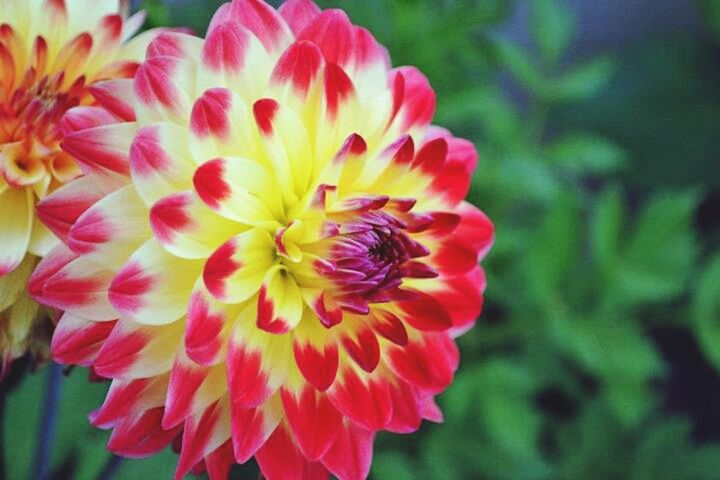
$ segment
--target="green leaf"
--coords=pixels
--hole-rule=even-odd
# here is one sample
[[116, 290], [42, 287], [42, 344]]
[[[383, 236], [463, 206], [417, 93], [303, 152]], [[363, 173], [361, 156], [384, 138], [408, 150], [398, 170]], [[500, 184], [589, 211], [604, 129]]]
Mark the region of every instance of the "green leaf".
[[691, 426], [687, 420], [676, 418], [670, 418], [647, 429], [640, 439], [628, 477], [633, 480], [713, 480], [717, 478], [717, 473], [720, 469], [720, 446], [716, 443], [699, 446], [694, 445], [691, 439]]
[[[12, 441], [5, 441], [3, 445], [7, 478], [30, 478], [31, 470], [31, 463], [34, 455], [40, 423], [40, 408], [42, 395], [45, 383], [45, 376], [41, 374], [26, 374], [19, 385], [7, 396], [4, 413], [4, 426], [3, 439], [12, 439]], [[43, 368], [40, 372], [44, 372]]]
[[618, 271], [616, 281], [616, 289], [626, 301], [635, 304], [646, 302], [667, 300], [681, 293], [687, 282], [695, 256], [696, 248], [692, 227], [692, 217], [697, 201], [697, 194], [693, 192], [657, 195], [643, 211], [626, 246], [621, 267]]
[[149, 25], [156, 26], [163, 26], [172, 25], [170, 15], [170, 11], [167, 5], [160, 0], [144, 0], [142, 3], [142, 8], [147, 14], [147, 20]]
[[616, 64], [612, 59], [606, 56], [602, 56], [593, 59], [574, 67], [557, 78], [549, 81], [542, 93], [546, 100], [554, 102], [564, 102], [582, 100], [595, 96], [606, 86], [616, 69]]
[[619, 147], [610, 141], [600, 136], [587, 132], [574, 132], [560, 138], [547, 147], [546, 153], [550, 163], [559, 167], [568, 172], [579, 175], [600, 175], [614, 172], [625, 166], [627, 159], [625, 152]]
[[372, 472], [373, 477], [379, 479], [412, 480], [418, 477], [409, 459], [405, 456], [398, 453], [393, 453], [379, 452], [373, 457]]
[[121, 464], [118, 471], [117, 478], [122, 479], [134, 479], [155, 478], [160, 479], [169, 478], [173, 478], [178, 459], [177, 455], [169, 447], [147, 458], [137, 459], [124, 459]]
[[695, 289], [692, 301], [692, 315], [696, 334], [702, 350], [716, 368], [720, 371], [720, 253], [709, 262], [702, 274]]
[[716, 35], [720, 37], [720, 0], [697, 0], [697, 2], [700, 6], [701, 12], [700, 18], [710, 26], [714, 31]]
[[572, 356], [588, 371], [601, 380], [603, 396], [619, 421], [626, 425], [633, 425], [640, 421], [654, 401], [651, 388], [650, 381], [663, 373], [664, 366], [654, 346], [632, 318], [625, 318], [616, 321], [606, 318], [588, 318], [564, 316], [559, 313], [550, 321], [554, 342]]
[[624, 443], [622, 426], [617, 422], [605, 403], [598, 399], [585, 403], [578, 419], [566, 428], [560, 430], [558, 438], [561, 454], [558, 459], [557, 473], [549, 478], [562, 480], [591, 479], [625, 479], [630, 451]]
[[98, 429], [89, 424], [88, 414], [101, 406], [109, 385], [105, 382], [89, 382], [86, 369], [76, 368], [69, 376], [64, 378], [59, 405], [56, 439], [54, 443], [53, 460], [53, 465], [59, 465], [69, 457], [73, 456], [78, 459], [76, 472], [74, 478], [95, 478], [109, 455], [106, 449], [106, 445], [109, 433]]
[[534, 405], [534, 396], [539, 384], [537, 372], [518, 362], [496, 358], [489, 362], [466, 369], [459, 374], [455, 385], [443, 396], [441, 404], [446, 415], [446, 421], [430, 439], [428, 449], [433, 458], [428, 460], [438, 467], [429, 478], [485, 478], [510, 479], [521, 478], [531, 480], [545, 478], [547, 474], [547, 467], [538, 449], [537, 439], [540, 431], [541, 416]]
[[529, 4], [531, 8], [530, 30], [544, 60], [550, 64], [555, 64], [567, 48], [573, 36], [574, 30], [574, 18], [567, 6], [561, 6], [557, 0], [535, 0]]
[[533, 247], [527, 254], [528, 275], [531, 280], [533, 294], [542, 299], [549, 300], [556, 296], [558, 290], [564, 281], [570, 270], [577, 262], [579, 255], [579, 246], [577, 233], [580, 227], [579, 207], [575, 196], [568, 194], [563, 194], [558, 197], [551, 206], [550, 210], [541, 218], [542, 222], [536, 231], [532, 242]]
[[604, 191], [596, 201], [590, 224], [590, 240], [596, 263], [600, 270], [607, 273], [613, 270], [618, 259], [619, 253], [619, 243], [621, 238], [624, 213], [624, 208], [621, 195], [617, 188], [611, 188]]
[[505, 98], [498, 88], [478, 87], [472, 89], [459, 92], [447, 96], [445, 101], [438, 105], [438, 123], [449, 127], [466, 128], [469, 122], [481, 126], [488, 138], [495, 142], [511, 142], [517, 139], [521, 125], [518, 115], [513, 104]]
[[512, 76], [525, 88], [534, 94], [538, 94], [545, 89], [545, 80], [542, 74], [527, 52], [520, 47], [510, 42], [503, 40], [499, 40], [496, 44], [496, 53], [502, 66], [508, 69]]
[[[105, 446], [108, 434], [89, 425], [87, 414], [100, 406], [107, 387], [107, 383], [93, 383], [88, 381], [86, 369], [76, 369], [71, 375], [62, 379], [57, 416], [56, 434], [52, 445], [53, 449], [51, 463], [53, 469], [72, 460], [75, 467], [72, 478], [83, 479], [91, 479], [96, 477], [108, 455]], [[5, 438], [13, 438], [11, 451], [7, 453], [9, 478], [27, 478], [30, 466], [35, 450], [41, 414], [41, 400], [45, 393], [47, 366], [25, 377], [20, 385], [8, 396], [5, 414]]]
[[535, 440], [539, 427], [539, 415], [529, 402], [536, 386], [534, 378], [529, 370], [524, 366], [497, 360], [483, 366], [476, 378], [478, 382], [487, 393], [477, 398], [479, 410], [484, 419], [484, 423], [490, 436], [503, 448], [518, 458], [531, 458], [537, 454]]

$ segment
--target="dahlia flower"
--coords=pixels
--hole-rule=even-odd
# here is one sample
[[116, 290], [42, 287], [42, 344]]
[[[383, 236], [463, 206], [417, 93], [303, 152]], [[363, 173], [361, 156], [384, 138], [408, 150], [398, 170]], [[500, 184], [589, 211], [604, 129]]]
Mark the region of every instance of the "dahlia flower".
[[64, 128], [61, 118], [68, 109], [78, 106], [77, 114], [94, 114], [95, 98], [103, 95], [105, 90], [102, 80], [132, 76], [152, 34], [144, 34], [130, 42], [124, 43], [141, 25], [144, 17], [140, 14], [127, 18], [127, 5], [116, 0], [0, 0], [0, 213], [0, 328], [0, 353], [4, 368], [10, 360], [23, 354], [27, 348], [34, 349], [32, 331], [37, 328], [35, 319], [41, 317], [38, 305], [27, 295], [25, 287], [30, 274], [39, 259], [58, 243], [56, 237], [34, 216], [35, 202], [82, 173], [75, 161], [60, 149]]
[[106, 110], [70, 110], [65, 121], [74, 131], [66, 135], [62, 146], [89, 174], [60, 189], [38, 204], [42, 217], [65, 241], [39, 264], [29, 288], [40, 302], [65, 311], [53, 336], [52, 351], [57, 362], [87, 366], [112, 381], [105, 403], [90, 416], [93, 425], [112, 429], [108, 449], [124, 456], [146, 456], [173, 442], [180, 454], [175, 476], [207, 470], [211, 478], [226, 478], [231, 465], [255, 458], [266, 479], [365, 478], [369, 471], [374, 433], [381, 430], [403, 433], [415, 431], [423, 419], [442, 419], [434, 398], [452, 382], [459, 355], [453, 338], [469, 329], [480, 312], [485, 281], [478, 262], [492, 244], [493, 228], [486, 216], [464, 200], [477, 157], [473, 145], [431, 125], [436, 99], [427, 79], [414, 67], [391, 68], [388, 54], [366, 29], [353, 25], [342, 10], [320, 10], [311, 0], [289, 0], [277, 11], [260, 0], [236, 0], [219, 8], [204, 40], [180, 33], [162, 33], [151, 43], [134, 79], [109, 81], [99, 101]]

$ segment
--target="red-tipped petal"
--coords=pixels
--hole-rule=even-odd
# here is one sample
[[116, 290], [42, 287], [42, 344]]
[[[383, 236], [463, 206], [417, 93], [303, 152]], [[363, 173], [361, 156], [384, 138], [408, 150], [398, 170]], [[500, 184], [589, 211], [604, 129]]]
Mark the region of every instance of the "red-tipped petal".
[[319, 15], [322, 10], [311, 0], [289, 0], [280, 5], [279, 12], [288, 24], [295, 35], [299, 35], [301, 31]]
[[266, 478], [271, 479], [316, 480], [328, 479], [327, 470], [319, 463], [309, 461], [300, 451], [284, 425], [280, 425], [256, 454], [256, 459], [262, 473]]
[[396, 384], [390, 386], [390, 391], [393, 407], [393, 414], [392, 419], [387, 428], [390, 431], [397, 433], [411, 433], [417, 430], [420, 426], [422, 419], [421, 404], [418, 393], [414, 387], [401, 380], [397, 379]]
[[62, 118], [60, 127], [64, 135], [68, 135], [78, 131], [110, 124], [117, 123], [118, 119], [114, 115], [104, 108], [92, 106], [80, 106], [71, 109], [66, 112]]
[[328, 330], [313, 315], [306, 311], [301, 322], [293, 332], [293, 350], [295, 361], [304, 378], [319, 391], [324, 391], [328, 389], [336, 377], [339, 361], [337, 343]]
[[281, 389], [281, 394], [286, 418], [300, 449], [306, 458], [313, 461], [320, 459], [332, 445], [342, 426], [342, 417], [340, 413], [332, 404], [326, 395], [315, 390], [312, 386], [308, 384], [298, 392]]
[[53, 359], [59, 363], [89, 366], [94, 362], [101, 347], [113, 329], [115, 321], [96, 322], [79, 317], [66, 312], [60, 319], [55, 329], [52, 339], [51, 348]]
[[445, 306], [453, 321], [452, 335], [456, 336], [461, 334], [471, 327], [482, 311], [483, 303], [483, 293], [486, 283], [485, 274], [481, 267], [476, 266], [473, 270], [463, 275], [444, 278], [442, 289], [429, 293]]
[[396, 375], [412, 385], [432, 392], [439, 393], [451, 383], [459, 361], [459, 353], [453, 340], [445, 333], [429, 333], [423, 333], [421, 337], [414, 339], [405, 347], [390, 347], [387, 353], [388, 364]]
[[326, 61], [343, 65], [349, 64], [353, 54], [355, 38], [353, 27], [346, 13], [341, 10], [334, 9], [324, 11], [314, 18], [298, 35], [298, 40], [307, 40], [316, 44], [322, 51]]
[[222, 360], [231, 325], [238, 312], [237, 307], [227, 305], [214, 299], [205, 288], [203, 284], [199, 282], [195, 287], [189, 302], [184, 342], [186, 351], [189, 358], [202, 365], [212, 365]]
[[151, 239], [136, 251], [114, 277], [108, 293], [111, 304], [122, 314], [132, 317], [134, 321], [151, 325], [160, 325], [174, 322], [186, 313], [187, 300], [200, 273], [203, 265], [202, 261], [181, 259], [170, 254], [155, 240]]
[[189, 60], [166, 56], [150, 57], [140, 66], [134, 78], [134, 89], [136, 100], [136, 116], [147, 121], [167, 121], [182, 124], [186, 121], [191, 109], [191, 99], [190, 94], [193, 90], [196, 70]]
[[203, 44], [203, 40], [191, 35], [177, 31], [162, 31], [151, 41], [147, 48], [146, 54], [146, 58], [161, 57], [173, 57], [182, 59], [188, 57], [197, 57], [200, 50]]
[[420, 71], [413, 67], [402, 67], [393, 70], [391, 73], [391, 84], [397, 82], [397, 77], [402, 77], [402, 82], [403, 86], [400, 90], [396, 90], [395, 101], [399, 108], [398, 115], [398, 125], [403, 132], [417, 127], [422, 128], [428, 126], [434, 116], [436, 104], [436, 96], [426, 77]]
[[138, 412], [142, 412], [150, 408], [155, 408], [162, 405], [167, 382], [167, 376], [159, 376], [161, 377], [120, 380], [113, 380], [103, 403], [101, 407], [90, 414], [89, 418], [92, 425], [101, 428], [107, 428], [113, 426], [117, 423], [121, 423]]
[[408, 333], [401, 319], [396, 315], [388, 311], [377, 309], [373, 309], [373, 318], [372, 327], [376, 333], [395, 344], [402, 346], [407, 345], [408, 341]]
[[398, 305], [403, 314], [401, 315], [402, 319], [410, 325], [420, 330], [427, 331], [443, 331], [453, 326], [452, 319], [448, 313], [446, 307], [433, 297], [423, 292], [415, 292], [418, 297], [417, 299], [400, 302]]
[[227, 399], [222, 399], [207, 407], [202, 413], [190, 418], [184, 425], [182, 443], [180, 455], [175, 473], [175, 479], [180, 480], [196, 465], [208, 454], [225, 443], [229, 439], [230, 410]]
[[336, 380], [328, 391], [330, 399], [337, 409], [357, 424], [369, 430], [374, 431], [384, 428], [390, 421], [392, 417], [392, 402], [390, 397], [388, 381], [376, 375], [372, 377], [356, 371], [350, 367], [345, 367], [338, 375]]
[[129, 174], [129, 162], [128, 155], [130, 146], [137, 127], [131, 123], [119, 123], [91, 128], [65, 136], [62, 143], [62, 148], [76, 159], [85, 173], [102, 172], [110, 171], [125, 175]]
[[323, 465], [341, 480], [362, 480], [368, 477], [372, 460], [372, 452], [374, 436], [372, 432], [352, 424], [352, 422], [346, 422], [334, 444], [322, 460]]
[[228, 478], [231, 468], [234, 463], [232, 442], [227, 442], [205, 457], [205, 463], [210, 480], [225, 480]]
[[187, 138], [187, 132], [184, 128], [167, 123], [161, 123], [142, 128], [137, 132], [131, 145], [129, 154], [130, 168], [135, 187], [147, 206], [151, 206], [161, 198], [179, 191], [191, 188], [192, 184], [192, 176], [196, 166], [190, 155], [188, 142], [181, 140]]
[[379, 363], [380, 357], [380, 347], [376, 336], [371, 327], [363, 322], [353, 328], [350, 328], [351, 323], [349, 319], [346, 323], [346, 329], [345, 334], [341, 336], [341, 343], [345, 351], [361, 369], [369, 373], [373, 372]]
[[279, 397], [275, 397], [258, 408], [243, 408], [233, 403], [231, 407], [232, 419], [232, 441], [236, 462], [242, 464], [251, 458], [266, 441], [277, 427], [283, 415], [281, 403]]
[[355, 88], [350, 78], [341, 67], [334, 63], [328, 63], [325, 68], [324, 85], [324, 97], [327, 114], [330, 119], [334, 119], [338, 115], [338, 111], [348, 99], [355, 96]]
[[68, 246], [76, 252], [81, 254], [96, 253], [108, 261], [113, 260], [121, 265], [127, 258], [127, 252], [131, 252], [140, 246], [151, 234], [147, 224], [147, 209], [132, 186], [125, 186], [101, 199], [82, 214], [69, 231], [67, 239]]
[[193, 401], [197, 394], [200, 388], [210, 372], [210, 368], [198, 365], [193, 362], [183, 355], [178, 353], [171, 370], [166, 399], [164, 416], [162, 422], [163, 428], [171, 428], [181, 423], [191, 413], [193, 406]]
[[108, 443], [108, 448], [111, 452], [131, 458], [140, 458], [148, 456], [161, 450], [169, 444], [177, 435], [179, 431], [179, 427], [169, 430], [163, 430], [160, 424], [163, 413], [162, 407], [158, 407], [134, 416], [128, 416], [115, 426]]
[[105, 267], [86, 257], [82, 256], [65, 264], [45, 280], [40, 291], [34, 285], [32, 290], [36, 299], [43, 304], [94, 320], [109, 320], [117, 318], [117, 313], [107, 300], [107, 293], [113, 273]]
[[124, 319], [120, 319], [103, 345], [94, 364], [97, 373], [108, 378], [132, 378], [147, 377], [161, 374], [170, 370], [176, 354], [177, 346], [182, 337], [182, 330], [179, 325], [146, 326]]
[[275, 9], [261, 0], [235, 0], [225, 8], [220, 8], [213, 18], [208, 29], [209, 34], [212, 34], [213, 30], [223, 23], [230, 21], [239, 23], [253, 33], [262, 43], [269, 52], [281, 51], [291, 42], [292, 34], [285, 21]]
[[91, 85], [90, 90], [96, 100], [102, 107], [121, 119], [130, 122], [135, 120], [135, 114], [133, 104], [133, 82], [129, 79], [120, 79], [97, 82]]
[[243, 408], [252, 408], [262, 404], [281, 386], [287, 376], [292, 353], [290, 335], [278, 335], [265, 332], [255, 327], [252, 321], [252, 309], [246, 309], [237, 323], [232, 333], [228, 347], [226, 364], [228, 365], [228, 386], [233, 403]]
[[118, 188], [124, 182], [107, 179], [101, 179], [90, 177], [83, 177], [63, 186], [39, 202], [36, 206], [37, 214], [46, 226], [62, 240], [67, 242], [67, 236], [72, 226], [82, 213], [99, 200]]
[[292, 87], [292, 91], [302, 100], [306, 98], [312, 86], [318, 80], [323, 64], [323, 59], [322, 54], [315, 44], [305, 41], [299, 41], [290, 46], [283, 54], [277, 63], [272, 74], [272, 82], [276, 85], [287, 85]]

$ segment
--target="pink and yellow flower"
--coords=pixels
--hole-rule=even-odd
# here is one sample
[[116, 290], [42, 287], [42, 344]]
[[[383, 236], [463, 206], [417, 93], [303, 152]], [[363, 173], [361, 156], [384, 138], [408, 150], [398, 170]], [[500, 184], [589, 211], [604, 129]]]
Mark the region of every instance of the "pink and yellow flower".
[[204, 40], [180, 33], [163, 33], [152, 42], [134, 79], [108, 82], [98, 100], [106, 110], [70, 109], [63, 147], [90, 174], [58, 190], [39, 204], [42, 219], [64, 240], [38, 267], [29, 286], [36, 300], [63, 311], [51, 346], [58, 362], [88, 366], [113, 381], [104, 404], [90, 418], [97, 427], [112, 428], [109, 450], [128, 457], [150, 455], [176, 440], [180, 453], [176, 477], [206, 468], [211, 478], [226, 478], [230, 465], [255, 458], [267, 479], [325, 478], [331, 473], [341, 479], [364, 479], [369, 471], [374, 433], [381, 430], [403, 433], [415, 431], [423, 419], [439, 421], [442, 416], [433, 399], [450, 384], [459, 361], [454, 337], [469, 329], [481, 311], [484, 276], [478, 262], [492, 244], [493, 226], [481, 211], [464, 201], [477, 158], [473, 145], [431, 125], [436, 98], [426, 78], [414, 67], [391, 68], [388, 54], [366, 29], [353, 25], [342, 10], [321, 10], [309, 0], [289, 0], [277, 11], [260, 0], [236, 0], [219, 8]]
[[127, 19], [127, 4], [117, 0], [0, 0], [0, 213], [0, 354], [4, 364], [32, 347], [32, 332], [39, 307], [26, 293], [25, 285], [34, 266], [58, 241], [35, 215], [35, 202], [81, 174], [76, 162], [59, 148], [64, 131], [71, 127], [60, 121], [69, 108], [78, 107], [77, 114], [93, 114], [96, 97], [103, 96], [106, 88], [102, 80], [132, 76], [153, 33], [148, 33], [126, 43], [144, 21], [141, 13]]

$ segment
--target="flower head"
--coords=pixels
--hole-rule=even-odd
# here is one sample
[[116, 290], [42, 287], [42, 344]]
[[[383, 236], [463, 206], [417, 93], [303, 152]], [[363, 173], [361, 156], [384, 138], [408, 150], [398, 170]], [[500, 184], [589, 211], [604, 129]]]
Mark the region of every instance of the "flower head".
[[22, 354], [32, 343], [33, 322], [38, 313], [38, 307], [24, 291], [27, 279], [38, 258], [45, 255], [58, 241], [34, 216], [35, 202], [82, 173], [75, 161], [60, 149], [64, 131], [72, 127], [60, 121], [67, 110], [78, 107], [78, 112], [95, 113], [95, 98], [104, 94], [103, 80], [132, 76], [152, 34], [145, 34], [130, 42], [124, 43], [140, 26], [143, 20], [142, 13], [128, 19], [126, 4], [116, 0], [0, 0], [0, 210], [3, 216], [0, 227], [0, 353], [4, 363]]
[[113, 430], [108, 448], [126, 456], [148, 455], [181, 437], [177, 477], [193, 469], [207, 469], [212, 478], [225, 478], [231, 463], [256, 458], [266, 478], [363, 478], [368, 474], [374, 431], [415, 431], [423, 419], [441, 419], [433, 398], [450, 384], [459, 359], [453, 338], [470, 327], [481, 310], [484, 275], [477, 263], [492, 243], [493, 227], [481, 212], [464, 201], [477, 158], [473, 145], [431, 125], [436, 99], [425, 77], [413, 67], [391, 69], [388, 54], [366, 29], [352, 25], [342, 10], [321, 11], [309, 0], [289, 0], [277, 11], [260, 0], [236, 0], [219, 8], [204, 40], [177, 33], [164, 33], [152, 42], [134, 80], [116, 80], [100, 101], [111, 113], [126, 112], [121, 123], [99, 113], [91, 119], [72, 109], [66, 122], [83, 126], [65, 137], [64, 148], [94, 175], [73, 182], [38, 205], [50, 227], [68, 220], [56, 216], [60, 206], [71, 206], [74, 217], [61, 245], [40, 264], [31, 281], [31, 291], [40, 301], [64, 311], [51, 345], [57, 361], [88, 366], [113, 381], [104, 405], [92, 415], [93, 424]]

